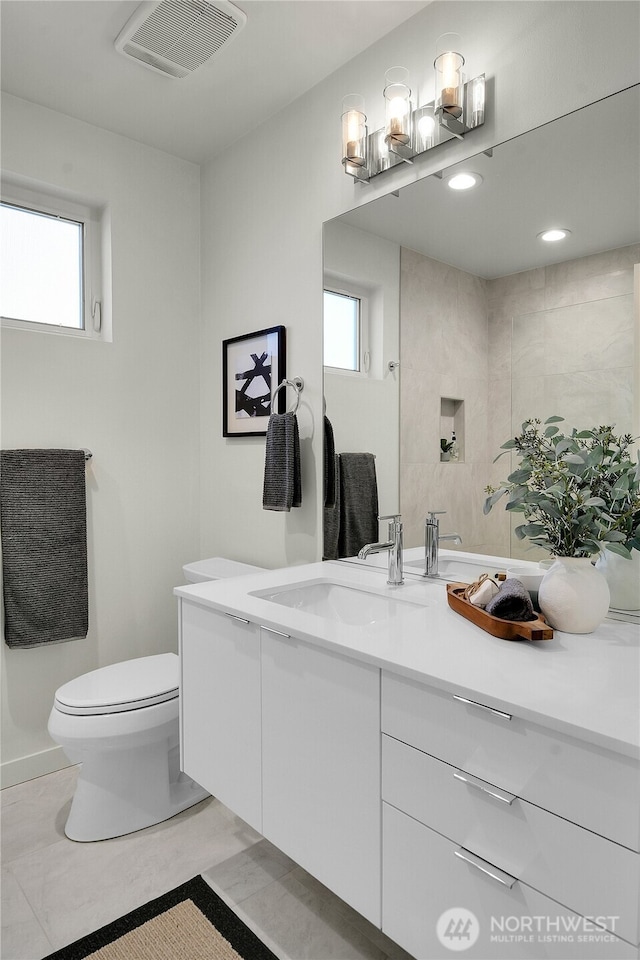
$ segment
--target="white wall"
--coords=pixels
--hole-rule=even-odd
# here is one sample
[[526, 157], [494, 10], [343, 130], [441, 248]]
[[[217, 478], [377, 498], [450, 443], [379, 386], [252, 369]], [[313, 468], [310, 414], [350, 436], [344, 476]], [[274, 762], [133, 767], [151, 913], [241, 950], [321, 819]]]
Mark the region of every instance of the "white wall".
[[324, 282], [351, 281], [371, 291], [369, 306], [369, 322], [372, 335], [370, 376], [356, 376], [327, 370], [323, 373], [327, 415], [333, 426], [336, 452], [370, 452], [376, 456], [379, 515], [388, 515], [399, 512], [399, 482], [397, 466], [399, 450], [399, 370], [389, 370], [388, 362], [400, 360], [400, 249], [398, 244], [343, 223], [331, 222], [324, 227]]
[[89, 447], [94, 455], [87, 472], [90, 628], [87, 639], [21, 650], [2, 645], [2, 685], [3, 785], [38, 775], [67, 762], [47, 735], [46, 726], [56, 687], [79, 674], [119, 660], [177, 649], [176, 612], [171, 590], [181, 579], [181, 563], [198, 558], [198, 471], [199, 167], [10, 96], [2, 104], [2, 169], [109, 204], [111, 218], [113, 289], [113, 343], [104, 343], [29, 331], [4, 330], [2, 336], [2, 447]]
[[[202, 547], [205, 554], [220, 553], [271, 566], [303, 562], [321, 557], [322, 506], [319, 492], [322, 464], [321, 223], [356, 205], [394, 189], [638, 81], [639, 5], [625, 2], [493, 2], [435, 2], [253, 132], [203, 169], [202, 198], [203, 347], [202, 352]], [[489, 96], [486, 125], [464, 141], [447, 144], [415, 162], [377, 178], [370, 186], [355, 185], [340, 166], [340, 107], [342, 96], [355, 90], [365, 95], [370, 129], [383, 125], [382, 91], [384, 70], [397, 62], [409, 67], [421, 103], [433, 98], [432, 64], [437, 37], [450, 29], [462, 34], [468, 76], [487, 73]], [[304, 376], [305, 388], [299, 414], [303, 462], [303, 506], [284, 515], [261, 510], [264, 440], [224, 440], [221, 435], [221, 339], [277, 323], [288, 327], [288, 374]], [[606, 62], [607, 70], [593, 67]]]

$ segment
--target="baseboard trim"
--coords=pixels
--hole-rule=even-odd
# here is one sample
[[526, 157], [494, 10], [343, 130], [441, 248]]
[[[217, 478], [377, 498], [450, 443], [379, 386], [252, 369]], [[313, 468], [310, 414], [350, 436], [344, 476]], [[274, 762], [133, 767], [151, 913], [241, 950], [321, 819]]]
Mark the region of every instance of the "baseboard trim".
[[59, 745], [46, 750], [0, 764], [0, 787], [3, 789], [56, 771], [72, 765]]

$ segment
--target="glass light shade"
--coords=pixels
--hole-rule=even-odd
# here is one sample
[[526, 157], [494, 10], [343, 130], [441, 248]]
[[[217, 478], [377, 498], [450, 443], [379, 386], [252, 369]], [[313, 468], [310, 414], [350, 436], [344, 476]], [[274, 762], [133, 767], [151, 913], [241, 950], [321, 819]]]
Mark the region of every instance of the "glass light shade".
[[457, 119], [461, 117], [463, 112], [463, 82], [462, 68], [464, 64], [464, 58], [455, 48], [459, 45], [460, 37], [455, 34], [445, 34], [438, 40], [438, 54], [434, 62], [436, 90], [436, 110], [444, 112]]
[[485, 87], [484, 76], [475, 78], [471, 83], [470, 100], [471, 98], [471, 117], [470, 126], [474, 127], [484, 123]]
[[420, 153], [431, 148], [437, 144], [438, 140], [438, 126], [434, 114], [434, 107], [432, 103], [416, 110], [414, 117], [414, 131], [415, 149], [416, 153]]
[[367, 160], [366, 152], [367, 144], [367, 137], [366, 116], [364, 112], [364, 100], [362, 96], [355, 94], [350, 94], [343, 99], [342, 110], [342, 162], [345, 166], [350, 165], [357, 167], [365, 167]]
[[407, 146], [411, 140], [411, 91], [408, 85], [408, 70], [403, 67], [393, 67], [386, 71], [384, 92], [385, 104], [385, 141], [389, 149], [393, 150], [397, 146]]

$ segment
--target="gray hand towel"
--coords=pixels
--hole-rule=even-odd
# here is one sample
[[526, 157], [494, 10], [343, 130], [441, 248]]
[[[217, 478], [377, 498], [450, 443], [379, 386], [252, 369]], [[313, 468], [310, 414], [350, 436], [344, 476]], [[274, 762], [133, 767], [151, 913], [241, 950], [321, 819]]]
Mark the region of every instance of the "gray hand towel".
[[302, 498], [299, 436], [296, 416], [292, 411], [281, 414], [272, 414], [269, 419], [266, 438], [263, 495], [263, 508], [267, 510], [288, 511], [293, 507], [300, 507]]
[[337, 487], [337, 480], [335, 446], [333, 428], [331, 423], [325, 414], [324, 419], [324, 443], [323, 447], [324, 453], [323, 487], [324, 499], [324, 506], [329, 508], [334, 507], [336, 503]]
[[510, 621], [524, 621], [535, 620], [537, 616], [534, 611], [530, 595], [520, 580], [513, 577], [504, 581], [495, 595], [486, 605], [485, 611], [493, 616]]
[[378, 542], [378, 494], [374, 455], [370, 453], [340, 453], [339, 457], [340, 463], [340, 522], [338, 554], [340, 558], [355, 556], [365, 543]]
[[335, 500], [333, 505], [324, 507], [324, 526], [323, 549], [323, 560], [329, 560], [338, 559], [338, 548], [340, 524], [340, 483], [339, 479], [340, 471], [340, 461], [338, 456], [334, 454], [335, 496]]
[[9, 647], [29, 647], [53, 641], [85, 637], [88, 629], [85, 457], [83, 450], [52, 450], [24, 449], [1, 451], [0, 515], [2, 523], [3, 585], [5, 620], [5, 640]]

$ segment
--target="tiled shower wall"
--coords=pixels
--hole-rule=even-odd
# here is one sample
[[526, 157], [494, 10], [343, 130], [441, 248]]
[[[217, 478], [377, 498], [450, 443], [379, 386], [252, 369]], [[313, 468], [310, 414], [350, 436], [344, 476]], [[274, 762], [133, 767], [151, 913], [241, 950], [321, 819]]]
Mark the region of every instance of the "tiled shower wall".
[[[618, 433], [632, 433], [636, 427], [633, 422], [634, 389], [638, 389], [634, 372], [634, 335], [638, 336], [633, 294], [634, 264], [640, 262], [640, 244], [629, 246], [487, 282], [490, 334], [492, 342], [511, 342], [511, 365], [502, 364], [490, 389], [498, 394], [505, 389], [504, 379], [507, 374], [511, 382], [512, 416], [510, 429], [503, 434], [503, 440], [519, 431], [524, 420], [536, 417], [543, 420], [552, 415], [565, 417], [564, 431], [574, 427], [584, 429], [603, 424], [614, 424]], [[510, 555], [533, 559], [535, 554], [513, 536]], [[506, 477], [509, 465], [505, 456], [501, 477]]]
[[[632, 432], [634, 331], [633, 268], [640, 260], [640, 245], [635, 245], [494, 280], [488, 282], [403, 248], [401, 256], [401, 510], [405, 520], [406, 544], [411, 547], [422, 542], [422, 528], [427, 510], [446, 509], [441, 530], [461, 533], [463, 550], [535, 558], [511, 534], [508, 514], [498, 505], [487, 518], [481, 513], [488, 482], [495, 486], [511, 472], [507, 455], [493, 465], [501, 444], [518, 430], [523, 420], [532, 417], [564, 416], [569, 426], [587, 427], [613, 422], [619, 432]], [[464, 463], [439, 463], [440, 397], [465, 400]]]
[[[400, 503], [407, 548], [423, 543], [424, 520], [429, 510], [444, 510], [448, 513], [441, 519], [441, 533], [459, 532], [463, 541], [460, 549], [499, 554], [501, 520], [497, 515], [486, 518], [482, 515], [483, 490], [491, 478], [489, 383], [490, 359], [486, 281], [410, 250], [401, 248], [401, 436]], [[464, 401], [463, 454], [459, 461], [440, 463], [440, 414], [442, 397]]]

